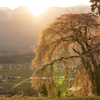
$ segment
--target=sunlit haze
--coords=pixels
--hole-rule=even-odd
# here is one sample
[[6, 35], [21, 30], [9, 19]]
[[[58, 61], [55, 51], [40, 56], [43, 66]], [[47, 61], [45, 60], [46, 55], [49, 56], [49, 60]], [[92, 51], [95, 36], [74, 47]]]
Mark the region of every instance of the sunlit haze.
[[0, 7], [8, 7], [12, 9], [14, 9], [20, 6], [27, 6], [30, 11], [31, 12], [35, 15], [38, 15], [45, 11], [48, 7], [54, 6], [65, 7], [74, 6], [82, 4], [90, 5], [89, 0], [0, 0]]

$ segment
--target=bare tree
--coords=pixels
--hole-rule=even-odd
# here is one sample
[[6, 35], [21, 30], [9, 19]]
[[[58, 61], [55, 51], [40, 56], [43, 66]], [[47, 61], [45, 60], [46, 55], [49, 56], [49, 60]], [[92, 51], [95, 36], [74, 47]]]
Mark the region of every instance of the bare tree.
[[[62, 16], [56, 18], [54, 22], [46, 26], [41, 32], [39, 40], [38, 45], [34, 50], [35, 54], [36, 52], [36, 57], [33, 61], [33, 65], [37, 68], [37, 72], [33, 73], [32, 85], [35, 86], [38, 91], [39, 92], [43, 83], [44, 82], [42, 78], [44, 77], [48, 78], [46, 80], [46, 85], [48, 92], [48, 96], [57, 96], [59, 88], [57, 87], [60, 87], [60, 90], [61, 92], [66, 90], [68, 86], [68, 80], [70, 75], [75, 75], [72, 73], [77, 73], [75, 74], [76, 80], [78, 76], [78, 81], [77, 81], [82, 88], [83, 89], [85, 83], [89, 85], [85, 85], [87, 88], [91, 89], [92, 93], [94, 93], [96, 95], [100, 95], [100, 71], [99, 55], [100, 51], [100, 28], [99, 24], [100, 22], [99, 17], [91, 13], [87, 13], [89, 14], [68, 14], [60, 15]], [[55, 80], [55, 76], [60, 77], [62, 74], [64, 77], [63, 82], [64, 83], [59, 86], [59, 78]], [[37, 79], [34, 78], [38, 77], [37, 78]], [[86, 82], [85, 80], [86, 78]]]

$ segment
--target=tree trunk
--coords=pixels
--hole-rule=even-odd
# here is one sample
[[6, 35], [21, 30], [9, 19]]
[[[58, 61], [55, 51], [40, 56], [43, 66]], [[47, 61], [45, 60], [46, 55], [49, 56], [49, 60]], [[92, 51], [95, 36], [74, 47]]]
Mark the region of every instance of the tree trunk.
[[93, 94], [96, 95], [100, 95], [100, 76], [99, 67], [95, 66], [94, 65], [94, 70], [92, 70], [92, 66], [89, 65], [91, 64], [87, 64], [89, 69], [88, 73], [91, 85], [90, 86], [91, 89], [90, 89]]
[[100, 64], [98, 67], [95, 60], [94, 61], [94, 57], [91, 57], [91, 60], [89, 60], [82, 58], [82, 60], [84, 64], [84, 68], [86, 69], [86, 73], [88, 74], [89, 78], [88, 83], [89, 81], [89, 95], [93, 96], [94, 95], [100, 95]]
[[95, 84], [97, 95], [100, 95], [100, 73], [99, 66], [96, 68], [95, 69], [94, 75], [95, 79]]

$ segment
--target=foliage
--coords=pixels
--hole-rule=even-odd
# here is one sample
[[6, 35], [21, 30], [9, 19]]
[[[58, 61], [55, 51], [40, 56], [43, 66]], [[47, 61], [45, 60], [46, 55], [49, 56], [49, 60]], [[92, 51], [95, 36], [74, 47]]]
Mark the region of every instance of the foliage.
[[48, 90], [47, 92], [46, 84], [44, 84], [42, 85], [42, 89], [41, 93], [46, 96], [48, 95]]
[[100, 15], [100, 0], [90, 0], [91, 4], [92, 2], [91, 7], [91, 9], [94, 13], [95, 11], [97, 12], [95, 13]]
[[[99, 57], [100, 49], [99, 51], [100, 41], [100, 29], [99, 24], [100, 22], [99, 17], [91, 13], [87, 13], [89, 14], [66, 14], [59, 16], [61, 17], [56, 18], [54, 22], [46, 26], [41, 32], [39, 40], [38, 45], [34, 50], [36, 57], [33, 61], [33, 65], [37, 68], [37, 70], [33, 75], [32, 84], [38, 91], [39, 94], [43, 83], [43, 77], [46, 77], [46, 85], [48, 92], [48, 96], [50, 97], [59, 95], [58, 94], [59, 89], [61, 93], [65, 92], [68, 88], [72, 86], [69, 81], [72, 77], [73, 76], [76, 81], [77, 82], [73, 82], [73, 83], [82, 88], [83, 96], [85, 91], [89, 91], [88, 92], [92, 91], [95, 95], [99, 95], [100, 93], [100, 78], [97, 76], [100, 76], [99, 69], [100, 64], [99, 61]], [[63, 76], [63, 79], [61, 79], [61, 76]], [[87, 89], [83, 89], [85, 87], [87, 87]], [[54, 77], [58, 76], [57, 77], [57, 78]]]

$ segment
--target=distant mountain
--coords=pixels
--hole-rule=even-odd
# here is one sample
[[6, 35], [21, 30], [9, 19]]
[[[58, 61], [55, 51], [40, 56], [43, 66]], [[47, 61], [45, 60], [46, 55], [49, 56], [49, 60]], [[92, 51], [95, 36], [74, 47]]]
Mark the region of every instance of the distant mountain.
[[9, 8], [7, 7], [0, 7], [0, 20], [4, 19], [4, 17], [7, 22], [8, 18], [11, 18], [15, 12]]
[[70, 13], [68, 12], [75, 13], [86, 13], [91, 12], [91, 10], [89, 6], [85, 5], [77, 5], [79, 6], [69, 7], [62, 8], [60, 7], [52, 7], [48, 8], [45, 12], [40, 15], [41, 16], [36, 17], [30, 12], [28, 11], [27, 7], [23, 6], [17, 8], [13, 10], [10, 9], [6, 7], [0, 7], [0, 50], [32, 50], [31, 47], [32, 46], [36, 46], [38, 41], [39, 33], [42, 27], [43, 26], [47, 25], [49, 23], [53, 22], [56, 16], [57, 17], [61, 15], [61, 14]]

